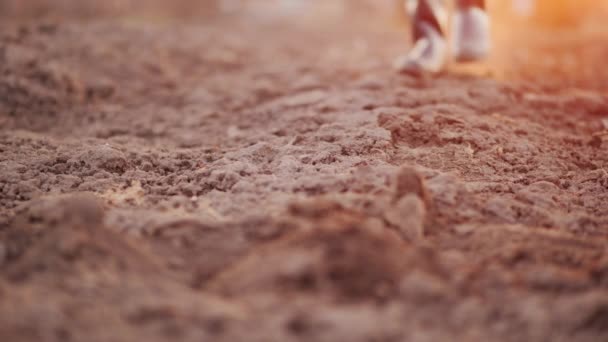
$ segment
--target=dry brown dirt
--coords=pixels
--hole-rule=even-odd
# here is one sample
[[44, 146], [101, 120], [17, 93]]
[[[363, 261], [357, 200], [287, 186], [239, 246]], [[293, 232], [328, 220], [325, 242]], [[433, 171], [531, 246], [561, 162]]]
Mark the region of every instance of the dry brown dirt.
[[0, 36], [0, 341], [608, 341], [608, 68], [608, 27], [592, 23], [566, 31], [503, 29], [497, 56], [489, 66], [454, 67], [441, 76], [419, 79], [393, 73], [391, 59], [407, 49], [405, 29], [361, 14], [342, 19], [308, 15], [277, 19], [263, 15], [218, 17], [201, 14], [200, 19], [168, 20], [155, 16], [107, 15], [87, 19], [67, 13], [44, 20], [28, 20], [28, 10], [20, 8], [19, 20], [4, 20]]

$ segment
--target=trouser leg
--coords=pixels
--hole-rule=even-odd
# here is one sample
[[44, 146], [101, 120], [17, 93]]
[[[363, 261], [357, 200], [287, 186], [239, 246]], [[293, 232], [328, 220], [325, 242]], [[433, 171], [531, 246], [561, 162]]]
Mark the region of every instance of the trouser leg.
[[439, 7], [443, 6], [442, 0], [419, 0], [418, 3], [413, 22], [413, 37], [415, 42], [426, 34], [425, 26], [429, 26], [431, 27], [441, 34], [444, 35], [440, 12], [444, 9]]
[[457, 0], [456, 3], [459, 8], [472, 7], [472, 6], [477, 7], [478, 7], [485, 10], [485, 0]]

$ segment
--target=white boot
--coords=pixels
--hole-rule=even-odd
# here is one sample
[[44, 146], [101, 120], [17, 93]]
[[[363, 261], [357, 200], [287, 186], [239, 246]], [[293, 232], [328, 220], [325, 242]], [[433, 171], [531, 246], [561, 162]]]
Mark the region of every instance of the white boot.
[[475, 6], [472, 6], [458, 9], [454, 17], [453, 38], [453, 42], [452, 52], [456, 60], [460, 62], [469, 62], [481, 60], [487, 57], [490, 52], [491, 47], [490, 24], [488, 14], [483, 10]]
[[430, 25], [425, 23], [421, 23], [420, 27], [425, 34], [416, 41], [414, 46], [410, 52], [396, 61], [395, 66], [398, 71], [410, 74], [417, 75], [437, 73], [443, 70], [447, 62], [447, 43], [443, 35]]

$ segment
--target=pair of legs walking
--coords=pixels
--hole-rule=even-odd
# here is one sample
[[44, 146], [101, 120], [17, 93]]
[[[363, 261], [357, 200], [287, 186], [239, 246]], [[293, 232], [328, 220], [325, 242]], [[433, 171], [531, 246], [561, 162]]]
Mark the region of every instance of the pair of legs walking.
[[403, 72], [413, 74], [436, 73], [443, 70], [449, 58], [448, 54], [450, 50], [456, 61], [467, 62], [481, 60], [488, 55], [491, 43], [489, 18], [485, 10], [485, 0], [456, 0], [456, 11], [453, 21], [451, 51], [448, 47], [448, 42], [445, 35], [447, 18], [445, 5], [443, 0], [418, 0], [412, 21], [413, 25], [413, 32], [414, 46], [411, 51], [397, 62], [397, 68]]

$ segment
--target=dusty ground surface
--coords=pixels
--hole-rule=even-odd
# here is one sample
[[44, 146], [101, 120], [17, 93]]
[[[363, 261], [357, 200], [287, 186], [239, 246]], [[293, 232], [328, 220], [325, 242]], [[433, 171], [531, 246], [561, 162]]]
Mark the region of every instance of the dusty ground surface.
[[302, 18], [275, 21], [262, 16], [175, 22], [141, 17], [101, 18], [84, 22], [67, 17], [61, 20], [3, 23], [0, 41], [0, 341], [14, 341], [604, 341], [608, 339], [608, 72], [603, 66], [608, 52], [608, 28], [591, 24], [570, 32], [528, 31], [525, 36], [512, 32], [493, 67], [455, 68], [438, 78], [417, 79], [393, 73], [390, 61], [406, 49], [404, 29], [374, 20]]

